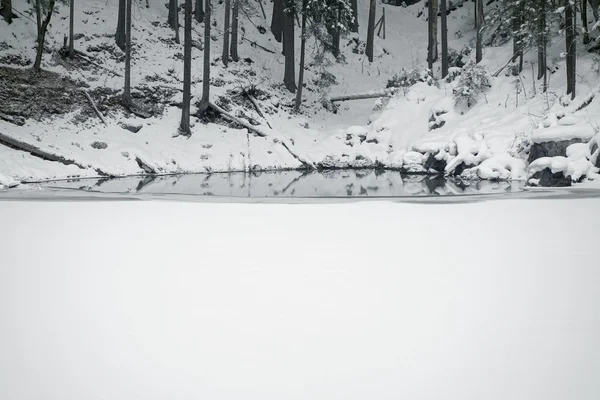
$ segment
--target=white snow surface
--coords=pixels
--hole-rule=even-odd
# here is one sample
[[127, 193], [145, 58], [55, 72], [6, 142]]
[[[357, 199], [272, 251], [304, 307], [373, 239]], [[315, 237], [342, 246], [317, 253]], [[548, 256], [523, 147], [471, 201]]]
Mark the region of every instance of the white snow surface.
[[381, 202], [342, 204], [227, 204], [160, 202], [1, 202], [0, 207], [2, 262], [0, 266], [0, 399], [95, 400], [211, 399], [216, 400], [346, 399], [551, 400], [597, 400], [600, 389], [600, 270], [598, 266], [599, 199], [494, 201], [468, 204], [408, 204]]

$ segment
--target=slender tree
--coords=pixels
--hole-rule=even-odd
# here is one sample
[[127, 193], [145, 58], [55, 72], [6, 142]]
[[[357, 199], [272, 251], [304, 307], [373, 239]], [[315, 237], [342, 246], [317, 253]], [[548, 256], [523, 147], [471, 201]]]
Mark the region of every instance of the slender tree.
[[182, 134], [187, 136], [191, 135], [190, 124], [191, 83], [192, 40], [192, 0], [185, 0], [185, 14], [184, 18], [185, 23], [184, 32], [184, 77], [183, 92], [182, 117], [179, 130]]
[[204, 113], [209, 106], [210, 96], [210, 53], [211, 31], [211, 0], [205, 0], [204, 30], [204, 49], [203, 72], [203, 92], [198, 112], [200, 114]]
[[13, 23], [12, 22], [13, 15], [12, 10], [12, 0], [1, 0], [0, 3], [1, 15], [5, 21], [9, 24]]
[[225, 0], [224, 21], [223, 40], [222, 57], [222, 61], [225, 67], [227, 67], [229, 59], [230, 23], [231, 0]]
[[482, 32], [484, 24], [483, 0], [476, 0], [476, 63], [481, 62], [483, 56], [482, 51]]
[[543, 91], [546, 92], [547, 88], [547, 58], [546, 54], [547, 50], [547, 32], [546, 25], [547, 21], [546, 10], [546, 0], [539, 0], [538, 27], [537, 43], [538, 45], [538, 74], [537, 79], [543, 79]]
[[123, 106], [128, 109], [132, 109], [131, 88], [131, 46], [132, 8], [132, 0], [126, 0], [126, 21], [125, 25], [126, 29], [125, 60], [125, 74], [124, 91], [122, 99]]
[[427, 17], [428, 25], [428, 54], [427, 58], [428, 64], [428, 68], [433, 71], [433, 66], [437, 58], [437, 10], [436, 4], [434, 0], [428, 0], [428, 19]]
[[342, 10], [342, 5], [338, 3], [338, 7], [334, 22], [334, 28], [332, 32], [333, 33], [332, 38], [332, 50], [333, 56], [337, 58], [340, 53], [341, 28], [342, 24], [341, 22]]
[[566, 52], [567, 80], [567, 94], [571, 94], [571, 98], [574, 99], [576, 95], [576, 10], [571, 2], [567, 0], [565, 6], [565, 10]]
[[285, 8], [283, 12], [284, 17], [283, 30], [283, 47], [285, 59], [284, 64], [284, 83], [287, 89], [292, 93], [296, 91], [295, 74], [295, 54], [294, 29], [295, 25], [294, 20], [294, 0], [286, 0], [285, 4]]
[[281, 42], [282, 40], [283, 31], [284, 11], [284, 0], [274, 0], [273, 5], [273, 10], [271, 24], [271, 31], [274, 37], [277, 42]]
[[449, 67], [448, 52], [448, 40], [447, 17], [447, 0], [440, 0], [441, 26], [441, 52], [442, 74], [442, 78], [445, 78], [448, 74]]
[[204, 17], [203, 2], [203, 0], [195, 0], [195, 5], [194, 16], [195, 20], [199, 23], [203, 21]]
[[41, 64], [45, 39], [46, 32], [52, 16], [54, 9], [55, 4], [55, 0], [48, 0], [47, 8], [45, 12], [44, 18], [42, 20], [42, 0], [35, 0], [37, 22], [38, 26], [37, 45], [36, 58], [34, 64], [34, 70], [40, 73], [41, 69]]
[[70, 0], [70, 14], [69, 35], [69, 57], [73, 58], [74, 54], [74, 5], [74, 1], [76, 0]]
[[369, 15], [367, 33], [367, 40], [366, 47], [365, 51], [368, 58], [369, 62], [373, 62], [374, 53], [373, 55], [374, 49], [374, 32], [375, 24], [376, 4], [376, 0], [370, 0]]
[[301, 37], [300, 62], [299, 69], [299, 74], [298, 89], [296, 94], [295, 105], [295, 110], [299, 111], [301, 105], [304, 80], [305, 57], [306, 37], [307, 10], [307, 0], [302, 0], [302, 14]]
[[587, 0], [581, 0], [581, 16], [583, 31], [583, 43], [587, 45], [590, 41], [588, 26], [587, 15]]
[[180, 43], [179, 28], [179, 15], [178, 0], [170, 0], [169, 5], [168, 22], [171, 27], [175, 32], [175, 41], [178, 45]]
[[126, 21], [126, 0], [119, 0], [118, 17], [117, 28], [116, 32], [115, 39], [117, 45], [121, 50], [125, 51], [126, 45], [126, 34], [125, 29]]
[[358, 7], [357, 0], [351, 0], [351, 4], [353, 21], [350, 27], [350, 31], [353, 32], [357, 33], [359, 32], [358, 13]]
[[238, 48], [238, 34], [239, 16], [239, 12], [240, 0], [233, 0], [232, 16], [231, 35], [231, 46], [230, 51], [232, 60], [235, 62], [239, 61]]

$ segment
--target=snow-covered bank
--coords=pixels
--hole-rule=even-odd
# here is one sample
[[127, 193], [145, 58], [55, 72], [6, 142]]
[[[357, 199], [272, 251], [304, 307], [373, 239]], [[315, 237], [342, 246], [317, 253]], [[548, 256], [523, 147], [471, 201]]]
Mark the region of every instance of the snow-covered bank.
[[415, 205], [380, 202], [327, 205], [260, 205], [163, 202], [108, 203], [88, 202], [63, 203], [3, 202], [0, 208], [0, 241], [4, 253], [0, 267], [0, 398], [13, 400], [38, 399], [56, 400], [105, 399], [123, 400], [181, 398], [240, 399], [416, 399], [563, 400], [574, 396], [579, 400], [597, 400], [600, 389], [600, 273], [597, 250], [600, 202], [596, 199], [489, 202], [459, 205]]
[[[55, 53], [45, 55], [43, 68], [60, 75], [54, 80], [78, 89], [73, 92], [56, 92], [56, 105], [48, 97], [37, 106], [51, 115], [42, 119], [22, 103], [14, 113], [32, 113], [22, 127], [0, 120], [0, 132], [65, 158], [76, 160], [83, 168], [76, 168], [40, 161], [20, 151], [0, 147], [0, 185], [11, 186], [21, 181], [104, 174], [117, 176], [143, 173], [146, 168], [159, 173], [292, 169], [310, 165], [326, 167], [386, 167], [414, 172], [464, 175], [465, 179], [526, 180], [534, 185], [560, 178], [565, 184], [587, 179], [600, 186], [598, 153], [590, 139], [599, 132], [600, 82], [594, 57], [581, 46], [578, 62], [578, 97], [572, 102], [565, 97], [563, 45], [559, 39], [547, 50], [551, 73], [548, 93], [542, 93], [542, 83], [531, 78], [530, 69], [536, 61], [534, 51], [526, 55], [524, 71], [517, 77], [507, 73], [491, 80], [491, 86], [470, 109], [456, 105], [452, 96], [458, 83], [430, 79], [400, 88], [389, 98], [341, 103], [335, 114], [321, 106], [322, 94], [318, 89], [321, 70], [313, 65], [309, 42], [306, 99], [299, 115], [291, 112], [293, 96], [282, 87], [283, 60], [272, 34], [258, 29], [270, 25], [260, 12], [240, 18], [245, 40], [240, 41], [241, 60], [224, 68], [219, 60], [223, 5], [216, 3], [211, 86], [212, 100], [242, 118], [256, 123], [266, 137], [258, 137], [221, 120], [195, 121], [190, 139], [174, 137], [181, 116], [182, 46], [174, 43], [172, 30], [166, 24], [167, 10], [159, 4], [135, 9], [133, 71], [133, 90], [137, 100], [159, 97], [165, 110], [146, 120], [127, 114], [117, 105], [122, 85], [123, 55], [113, 41], [117, 0], [82, 0], [76, 7], [77, 48], [94, 57], [104, 68], [60, 58], [57, 53], [68, 25], [68, 8], [60, 6], [50, 28], [47, 47]], [[385, 6], [389, 23], [386, 39], [375, 38], [376, 59], [370, 64], [360, 50], [368, 13], [367, 1], [359, 1], [360, 34], [351, 34], [343, 40], [341, 61], [328, 68], [337, 81], [330, 89], [333, 95], [383, 90], [388, 82], [403, 73], [425, 74], [426, 13], [422, 13], [426, 1], [407, 7]], [[0, 68], [33, 60], [35, 24], [24, 17], [9, 25], [0, 20]], [[472, 8], [459, 1], [449, 16], [450, 48], [460, 52], [473, 44]], [[528, 169], [532, 148], [569, 140], [576, 144], [589, 143], [587, 152], [563, 150], [541, 156], [569, 158], [543, 161]], [[201, 24], [194, 22], [194, 36], [192, 92], [195, 102], [201, 93]], [[510, 58], [511, 46], [486, 47], [481, 65], [492, 73]], [[241, 87], [257, 89], [266, 120], [239, 97]], [[33, 98], [41, 81], [30, 77], [17, 83], [7, 93], [24, 93]], [[81, 87], [89, 91], [106, 118], [108, 127], [101, 124], [80, 92]], [[54, 94], [55, 85], [45, 89], [46, 96]], [[266, 11], [269, 17], [272, 4], [265, 1]], [[68, 98], [68, 108], [58, 102]], [[25, 5], [13, 5], [22, 13]], [[430, 74], [439, 79], [438, 68]], [[470, 57], [466, 51], [463, 62]]]

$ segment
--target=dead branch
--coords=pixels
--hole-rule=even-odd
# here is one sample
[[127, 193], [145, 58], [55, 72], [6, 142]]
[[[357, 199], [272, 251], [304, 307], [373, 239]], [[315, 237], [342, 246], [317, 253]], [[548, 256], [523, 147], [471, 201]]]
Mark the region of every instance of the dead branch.
[[388, 96], [393, 92], [390, 90], [383, 90], [385, 91], [374, 92], [362, 93], [358, 94], [348, 95], [332, 97], [330, 99], [331, 102], [337, 102], [355, 100], [368, 99], [384, 97]]
[[[64, 157], [41, 149], [31, 144], [22, 141], [10, 136], [0, 133], [0, 144], [4, 145], [11, 148], [27, 152], [34, 156], [44, 160], [58, 162], [65, 165], [74, 165], [82, 169], [87, 169], [88, 167], [71, 159], [68, 159]], [[94, 168], [99, 175], [109, 176], [111, 175], [97, 168]]]
[[75, 56], [89, 63], [105, 70], [111, 73], [116, 76], [122, 77], [124, 76], [120, 74], [103, 66], [103, 65], [97, 63], [90, 58], [90, 56], [86, 55], [87, 54], [80, 52], [82, 51], [75, 50]]
[[243, 91], [252, 103], [258, 113], [266, 122], [269, 127], [269, 128], [273, 129], [273, 128], [266, 117], [261, 110], [256, 100], [251, 94], [246, 91]]
[[106, 120], [105, 120], [103, 115], [101, 113], [97, 108], [95, 104], [90, 96], [86, 90], [82, 90], [82, 91], [91, 105], [97, 115], [104, 124], [106, 127], [107, 125]]
[[255, 127], [234, 116], [230, 114], [220, 107], [213, 103], [209, 101], [209, 107], [221, 114], [224, 118], [236, 123], [253, 132], [257, 134], [262, 137], [267, 137], [268, 135], [262, 131]]

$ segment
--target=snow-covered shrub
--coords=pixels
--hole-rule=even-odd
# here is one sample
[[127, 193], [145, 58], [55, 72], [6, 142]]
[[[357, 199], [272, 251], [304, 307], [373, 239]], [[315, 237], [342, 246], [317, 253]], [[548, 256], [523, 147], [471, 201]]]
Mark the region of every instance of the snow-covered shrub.
[[471, 61], [463, 69], [453, 90], [453, 97], [457, 105], [465, 103], [469, 107], [473, 106], [477, 101], [478, 97], [491, 87], [491, 76], [486, 68]]
[[450, 68], [455, 67], [461, 68], [465, 66], [469, 61], [469, 57], [472, 53], [472, 49], [468, 46], [464, 46], [460, 51], [453, 49], [448, 49], [448, 63]]
[[404, 94], [408, 93], [408, 89], [414, 85], [419, 82], [424, 82], [431, 86], [433, 85], [437, 85], [437, 81], [434, 79], [430, 70], [420, 70], [414, 69], [409, 71], [403, 68], [401, 71], [393, 75], [388, 81], [386, 88], [399, 88], [403, 90]]

